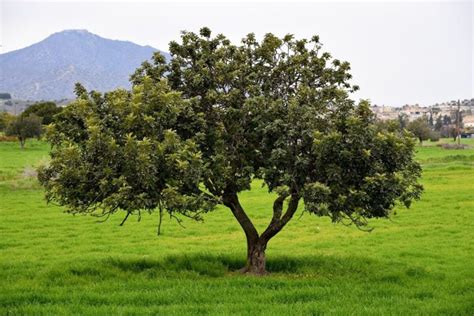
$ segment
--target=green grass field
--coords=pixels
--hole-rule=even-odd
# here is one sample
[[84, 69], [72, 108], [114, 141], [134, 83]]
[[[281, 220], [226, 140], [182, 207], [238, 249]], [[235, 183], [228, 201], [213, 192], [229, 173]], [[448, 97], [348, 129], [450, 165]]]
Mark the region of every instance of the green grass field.
[[[203, 224], [184, 220], [184, 229], [172, 220], [165, 220], [162, 236], [156, 237], [158, 215], [144, 216], [140, 223], [134, 218], [121, 227], [122, 214], [110, 218], [107, 222], [99, 223], [97, 218], [64, 214], [61, 207], [45, 204], [43, 192], [33, 176], [32, 168], [47, 159], [48, 144], [30, 140], [22, 152], [17, 143], [0, 143], [0, 314], [24, 315], [83, 314], [91, 315], [104, 314], [216, 315], [231, 314], [237, 315], [392, 314], [431, 314], [474, 315], [474, 142], [470, 139], [471, 150], [445, 150], [428, 143], [418, 149], [417, 157], [423, 166], [424, 196], [409, 209], [398, 208], [392, 220], [372, 220], [374, 231], [367, 233], [306, 214], [294, 220], [270, 242], [267, 254], [269, 276], [261, 277], [241, 275], [234, 271], [243, 266], [246, 252], [244, 235], [228, 209], [221, 208], [207, 215]], [[253, 190], [242, 194], [242, 202], [261, 230], [271, 218], [272, 197], [256, 182]]]

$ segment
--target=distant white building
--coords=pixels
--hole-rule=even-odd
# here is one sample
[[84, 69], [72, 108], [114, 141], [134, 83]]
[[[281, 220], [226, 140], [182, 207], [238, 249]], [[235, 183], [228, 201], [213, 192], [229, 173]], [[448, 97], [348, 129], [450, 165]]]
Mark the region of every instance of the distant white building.
[[463, 117], [463, 122], [464, 128], [474, 128], [474, 115], [470, 115]]
[[422, 107], [417, 104], [415, 105], [406, 105], [401, 108], [400, 113], [401, 114], [403, 114], [407, 115], [409, 121], [412, 121], [425, 116], [429, 118], [431, 109], [427, 107]]
[[[458, 101], [449, 101], [447, 102], [439, 103], [429, 106], [420, 106], [419, 104], [411, 105], [405, 105], [402, 107], [394, 107], [382, 105], [383, 106], [373, 105], [371, 108], [377, 119], [382, 120], [390, 120], [397, 119], [401, 115], [406, 115], [409, 121], [412, 121], [422, 117], [432, 118], [434, 122], [439, 117], [443, 118], [448, 115], [452, 120], [455, 116], [458, 109]], [[465, 118], [466, 117], [474, 115], [474, 99], [466, 99], [461, 101], [461, 105], [459, 108]], [[465, 127], [471, 126], [472, 122], [469, 121]], [[465, 124], [468, 121], [464, 120]]]
[[389, 120], [396, 119], [398, 116], [398, 112], [395, 108], [383, 105], [379, 106], [376, 105], [371, 108], [373, 113], [375, 114], [377, 119], [382, 120]]

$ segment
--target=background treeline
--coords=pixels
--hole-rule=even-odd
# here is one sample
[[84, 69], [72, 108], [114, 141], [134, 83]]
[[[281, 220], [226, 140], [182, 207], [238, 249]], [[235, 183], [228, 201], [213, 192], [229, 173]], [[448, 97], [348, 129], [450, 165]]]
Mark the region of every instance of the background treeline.
[[40, 102], [33, 105], [28, 108], [18, 116], [13, 115], [7, 112], [0, 112], [0, 140], [5, 140], [9, 141], [14, 140], [19, 140], [21, 148], [24, 148], [25, 143], [28, 138], [36, 137], [40, 137], [43, 131], [43, 125], [47, 125], [53, 122], [55, 115], [61, 112], [62, 108], [57, 106], [54, 102]]
[[[458, 135], [458, 129], [460, 134], [464, 131], [468, 131], [462, 129], [462, 112], [454, 112], [453, 117], [447, 115], [441, 116], [441, 115], [434, 119], [433, 115], [420, 117], [414, 120], [410, 121], [408, 115], [404, 114], [400, 114], [397, 119], [387, 120], [378, 120], [377, 123], [379, 128], [388, 130], [392, 132], [397, 132], [402, 131], [405, 129], [411, 132], [419, 141], [421, 143], [426, 140], [437, 141], [441, 138], [451, 138], [456, 139]], [[459, 123], [458, 120], [458, 114], [459, 116]]]

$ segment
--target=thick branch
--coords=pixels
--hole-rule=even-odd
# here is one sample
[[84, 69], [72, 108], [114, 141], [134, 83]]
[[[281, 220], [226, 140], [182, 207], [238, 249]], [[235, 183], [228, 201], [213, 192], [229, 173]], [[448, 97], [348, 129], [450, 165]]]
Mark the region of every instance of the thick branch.
[[273, 207], [273, 216], [270, 224], [268, 225], [272, 225], [272, 223], [275, 223], [280, 220], [283, 208], [283, 203], [286, 198], [289, 195], [285, 194], [284, 195], [280, 195], [274, 202]]
[[255, 227], [247, 215], [239, 202], [238, 197], [236, 193], [225, 193], [222, 200], [224, 205], [230, 208], [234, 216], [237, 220], [244, 231], [247, 238], [247, 242], [253, 243], [258, 241], [258, 233]]
[[273, 205], [273, 215], [271, 220], [266, 230], [269, 230], [270, 227], [274, 227], [278, 225], [281, 220], [282, 213], [284, 200], [287, 198], [288, 194], [283, 194], [278, 196]]
[[[278, 197], [274, 204], [274, 214], [271, 222], [266, 229], [262, 234], [260, 238], [262, 240], [266, 243], [282, 229], [291, 219], [297, 210], [300, 197], [296, 194], [292, 194], [286, 211], [284, 215], [280, 219], [282, 206], [284, 198], [281, 200], [282, 196]], [[276, 220], [276, 215], [278, 217]]]

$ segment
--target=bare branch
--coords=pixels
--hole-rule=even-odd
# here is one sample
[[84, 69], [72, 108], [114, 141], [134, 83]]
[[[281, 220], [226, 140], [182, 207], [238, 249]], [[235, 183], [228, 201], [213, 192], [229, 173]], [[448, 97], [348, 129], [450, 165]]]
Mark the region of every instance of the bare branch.
[[127, 212], [126, 216], [125, 217], [119, 226], [123, 226], [123, 225], [126, 221], [130, 215], [131, 213], [132, 212]]
[[181, 227], [185, 229], [186, 228], [183, 224], [182, 226], [182, 219], [178, 218], [178, 217], [171, 213], [169, 214], [170, 216], [170, 218], [174, 218]]
[[159, 209], [159, 221], [158, 226], [157, 233], [158, 237], [161, 233], [161, 229], [163, 214], [162, 206], [161, 202], [158, 203]]
[[99, 223], [103, 223], [107, 221], [109, 218], [111, 214], [111, 212], [109, 212], [105, 214], [98, 216], [101, 217], [106, 216], [106, 218], [102, 220], [98, 220], [97, 222]]

